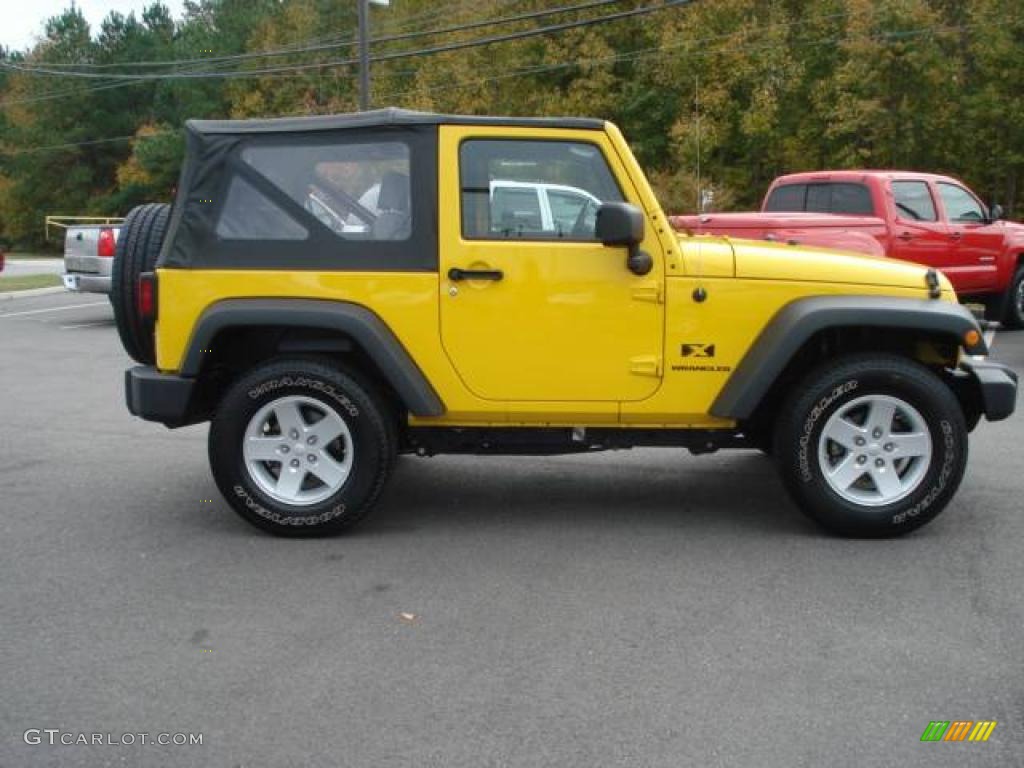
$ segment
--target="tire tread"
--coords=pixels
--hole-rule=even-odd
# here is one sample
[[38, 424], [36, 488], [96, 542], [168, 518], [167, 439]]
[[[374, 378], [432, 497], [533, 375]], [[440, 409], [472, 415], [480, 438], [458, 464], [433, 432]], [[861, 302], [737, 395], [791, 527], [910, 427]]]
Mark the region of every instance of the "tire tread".
[[130, 211], [121, 227], [112, 268], [111, 293], [110, 298], [119, 335], [125, 349], [132, 358], [143, 364], [152, 364], [155, 360], [155, 349], [152, 333], [137, 315], [136, 308], [138, 275], [153, 270], [165, 237], [170, 215], [170, 206], [166, 204], [153, 203], [138, 206]]

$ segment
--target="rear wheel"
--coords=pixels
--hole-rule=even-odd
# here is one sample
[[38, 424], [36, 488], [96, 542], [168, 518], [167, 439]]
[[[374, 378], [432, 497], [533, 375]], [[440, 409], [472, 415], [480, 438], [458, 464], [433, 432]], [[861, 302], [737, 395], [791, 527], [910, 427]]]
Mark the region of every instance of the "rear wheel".
[[132, 358], [143, 364], [152, 364], [156, 361], [152, 331], [137, 313], [138, 278], [140, 274], [154, 270], [167, 230], [171, 207], [166, 204], [147, 204], [131, 209], [120, 230], [112, 268], [110, 300], [113, 307], [117, 328], [124, 348]]
[[220, 490], [239, 515], [256, 526], [281, 536], [310, 536], [335, 534], [351, 527], [367, 515], [382, 490], [393, 465], [396, 441], [386, 408], [358, 379], [318, 360], [296, 359], [268, 363], [243, 376], [223, 397], [209, 432], [210, 465]]
[[967, 458], [967, 431], [962, 410], [954, 394], [935, 374], [913, 361], [891, 356], [857, 355], [818, 367], [791, 395], [779, 418], [775, 438], [775, 454], [784, 483], [802, 510], [825, 527], [844, 536], [883, 537], [904, 534], [935, 518], [952, 498], [962, 478]]

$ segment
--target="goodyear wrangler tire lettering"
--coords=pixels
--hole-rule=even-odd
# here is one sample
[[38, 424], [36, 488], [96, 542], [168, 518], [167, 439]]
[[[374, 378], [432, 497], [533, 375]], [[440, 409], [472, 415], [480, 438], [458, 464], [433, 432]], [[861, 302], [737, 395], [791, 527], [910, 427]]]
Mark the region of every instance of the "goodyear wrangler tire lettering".
[[945, 488], [953, 474], [955, 465], [956, 451], [953, 426], [949, 421], [944, 421], [940, 424], [944, 438], [944, 459], [937, 483], [920, 502], [914, 505], [911, 509], [895, 514], [892, 519], [892, 525], [901, 525], [908, 520], [916, 517], [931, 506]]
[[333, 509], [318, 515], [312, 515], [297, 517], [285, 517], [275, 512], [271, 512], [252, 499], [242, 486], [236, 485], [234, 489], [236, 495], [248, 509], [274, 524], [295, 526], [304, 525], [311, 525], [325, 523], [343, 514], [347, 508], [343, 502]]
[[280, 536], [319, 536], [340, 533], [365, 518], [379, 497], [393, 464], [396, 447], [395, 431], [387, 408], [358, 377], [319, 359], [296, 358], [271, 362], [248, 373], [225, 393], [209, 431], [210, 464], [221, 492], [238, 514], [249, 523]]
[[810, 467], [807, 451], [810, 444], [810, 436], [821, 414], [834, 402], [840, 397], [855, 390], [858, 385], [858, 381], [851, 381], [834, 389], [830, 395], [822, 399], [812, 410], [804, 424], [804, 430], [800, 440], [800, 449], [799, 458], [801, 477], [805, 482], [811, 482], [813, 478]]
[[[783, 482], [801, 511], [826, 528], [843, 536], [882, 537], [904, 534], [931, 520], [944, 509], [960, 484], [967, 461], [967, 432], [963, 413], [953, 393], [934, 373], [916, 362], [890, 355], [857, 354], [834, 360], [809, 373], [783, 405], [776, 425], [774, 452]], [[882, 428], [871, 411], [876, 404], [889, 420], [889, 432]]]
[[338, 393], [333, 386], [315, 379], [284, 377], [278, 380], [267, 382], [248, 391], [248, 397], [253, 400], [258, 399], [268, 392], [287, 387], [308, 387], [331, 397], [335, 400], [353, 416], [359, 416], [359, 409], [350, 399]]

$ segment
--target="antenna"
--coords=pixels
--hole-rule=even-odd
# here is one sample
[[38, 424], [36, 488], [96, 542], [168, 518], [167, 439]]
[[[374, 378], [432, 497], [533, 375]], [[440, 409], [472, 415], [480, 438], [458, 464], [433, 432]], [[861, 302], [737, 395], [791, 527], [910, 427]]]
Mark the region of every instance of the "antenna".
[[[698, 74], [695, 78], [695, 97], [694, 102], [696, 137], [696, 212], [698, 219], [698, 225], [697, 232], [701, 231], [700, 218], [702, 211], [701, 168], [701, 150], [700, 141], [701, 137], [700, 116], [700, 86]], [[702, 240], [698, 239], [696, 246], [696, 255], [694, 263], [697, 286], [693, 293], [693, 300], [698, 303], [703, 303], [707, 295], [706, 291], [702, 285]]]
[[701, 136], [700, 113], [700, 90], [699, 75], [695, 77], [695, 98], [694, 103], [696, 131], [696, 202], [697, 206], [696, 211], [698, 215], [702, 213], [703, 203], [701, 185]]

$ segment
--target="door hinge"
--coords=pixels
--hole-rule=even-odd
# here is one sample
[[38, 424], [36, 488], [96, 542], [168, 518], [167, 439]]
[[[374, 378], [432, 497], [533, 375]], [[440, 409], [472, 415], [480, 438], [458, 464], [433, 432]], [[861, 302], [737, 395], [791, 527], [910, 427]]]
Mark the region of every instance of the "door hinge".
[[662, 358], [657, 355], [645, 355], [630, 358], [630, 371], [632, 374], [639, 375], [660, 377], [662, 373]]
[[664, 297], [662, 284], [660, 283], [649, 284], [633, 288], [632, 293], [633, 300], [660, 304], [664, 302]]

